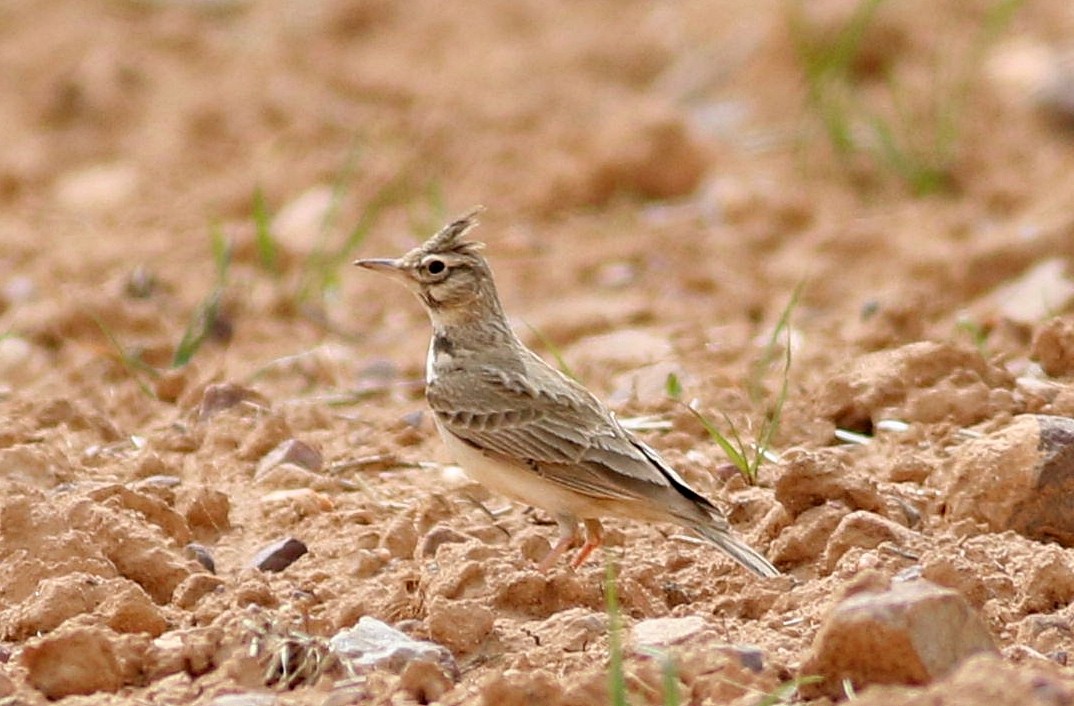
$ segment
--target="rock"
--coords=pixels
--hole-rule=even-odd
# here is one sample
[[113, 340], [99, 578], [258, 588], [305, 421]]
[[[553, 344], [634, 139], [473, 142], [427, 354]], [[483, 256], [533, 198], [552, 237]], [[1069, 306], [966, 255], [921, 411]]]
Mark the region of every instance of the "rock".
[[323, 458], [319, 451], [302, 441], [293, 438], [283, 441], [261, 459], [254, 477], [255, 481], [259, 480], [266, 473], [273, 468], [285, 463], [289, 463], [310, 471], [317, 472], [323, 467]]
[[98, 627], [79, 627], [32, 640], [27, 643], [20, 656], [20, 661], [27, 671], [27, 678], [30, 684], [50, 699], [57, 699], [72, 695], [100, 692], [115, 692], [124, 685], [124, 675], [123, 666], [114, 646], [111, 631]]
[[851, 465], [851, 458], [844, 449], [830, 448], [813, 451], [802, 451], [785, 454], [778, 475], [775, 487], [775, 497], [794, 517], [810, 508], [832, 501], [839, 501], [854, 509], [880, 511], [885, 505], [874, 480], [857, 473]]
[[190, 576], [177, 587], [173, 595], [173, 603], [179, 607], [188, 610], [193, 609], [201, 598], [216, 591], [225, 585], [224, 580], [211, 574], [195, 573]]
[[694, 615], [679, 618], [673, 617], [644, 619], [630, 629], [630, 647], [632, 651], [643, 656], [651, 656], [654, 649], [659, 650], [689, 642], [695, 645], [704, 644], [706, 652], [727, 654], [734, 657], [742, 666], [754, 672], [763, 671], [764, 654], [760, 648], [750, 645], [740, 645], [720, 643], [713, 625], [702, 616]]
[[915, 342], [898, 348], [865, 354], [849, 362], [846, 372], [838, 373], [829, 379], [817, 397], [817, 415], [831, 420], [839, 427], [862, 432], [870, 431], [874, 423], [885, 418], [927, 422], [948, 421], [968, 425], [992, 416], [989, 393], [992, 388], [1011, 385], [1009, 374], [989, 364], [976, 349], [937, 342]]
[[421, 544], [421, 556], [427, 558], [435, 557], [436, 553], [440, 546], [451, 543], [464, 543], [470, 540], [470, 538], [448, 526], [442, 525], [437, 525], [430, 530], [422, 539]]
[[1019, 614], [1046, 614], [1055, 610], [1056, 606], [1068, 606], [1074, 598], [1074, 569], [1065, 556], [1066, 552], [1053, 545], [1048, 545], [1034, 560], [1020, 589], [1021, 598], [1016, 607]]
[[1074, 58], [1069, 54], [1057, 60], [1048, 56], [1050, 65], [1040, 72], [1044, 75], [1040, 80], [1035, 93], [1040, 110], [1058, 125], [1067, 129], [1074, 128]]
[[649, 199], [668, 199], [685, 196], [698, 188], [707, 167], [708, 156], [703, 145], [692, 133], [681, 116], [671, 109], [656, 105], [634, 106], [637, 110], [630, 119], [605, 121], [595, 137], [594, 146], [596, 165], [578, 196], [587, 205], [602, 205], [617, 194], [629, 194]]
[[191, 531], [198, 540], [205, 542], [214, 542], [224, 533], [230, 529], [230, 497], [222, 491], [205, 486], [201, 486], [194, 489], [181, 505], [184, 516]]
[[430, 637], [456, 654], [464, 654], [473, 652], [487, 639], [494, 627], [495, 616], [491, 609], [478, 600], [465, 599], [453, 600], [434, 595], [428, 606], [428, 624]]
[[47, 360], [40, 349], [36, 348], [30, 341], [13, 334], [9, 334], [0, 339], [0, 380], [9, 385], [25, 384], [35, 379], [48, 368]]
[[304, 255], [314, 252], [321, 245], [319, 239], [322, 235], [326, 216], [331, 211], [334, 201], [333, 188], [327, 185], [317, 185], [310, 188], [280, 208], [272, 220], [271, 226], [272, 232], [279, 242], [293, 252]]
[[202, 545], [194, 543], [189, 543], [184, 548], [184, 553], [187, 557], [196, 561], [210, 573], [215, 574], [216, 570], [215, 561], [209, 549]]
[[[266, 514], [278, 512], [284, 509], [293, 517], [311, 517], [333, 509], [334, 505], [330, 497], [306, 487], [300, 488], [282, 489], [266, 493], [258, 499], [258, 503]], [[290, 465], [278, 468], [293, 468], [302, 471], [296, 467]]]
[[640, 621], [630, 630], [630, 636], [634, 649], [638, 650], [648, 647], [666, 647], [684, 642], [690, 638], [696, 636], [709, 626], [702, 616], [694, 615], [680, 618], [652, 618]]
[[275, 694], [260, 692], [243, 692], [245, 693], [227, 694], [216, 697], [209, 702], [207, 706], [275, 706], [280, 702]]
[[[496, 675], [482, 686], [480, 706], [531, 706], [537, 704], [551, 706], [564, 703], [564, 680], [543, 669], [521, 671], [509, 670]], [[605, 697], [599, 703], [609, 702]], [[579, 703], [590, 703], [583, 701]]]
[[225, 630], [219, 626], [206, 626], [174, 630], [166, 633], [153, 640], [146, 651], [143, 672], [147, 680], [154, 681], [168, 675], [183, 672], [190, 676], [199, 676], [212, 670], [232, 652], [232, 644], [225, 645]]
[[1044, 372], [1053, 377], [1059, 377], [1074, 374], [1074, 317], [1055, 317], [1036, 328], [1031, 345], [1031, 358], [1039, 362]]
[[585, 651], [608, 635], [608, 620], [606, 612], [582, 607], [571, 607], [557, 612], [540, 622], [535, 631], [542, 636], [542, 646], [547, 646], [553, 650], [566, 653], [576, 653]]
[[830, 537], [842, 518], [849, 513], [846, 507], [833, 501], [806, 509], [799, 514], [792, 525], [782, 530], [773, 542], [769, 551], [770, 560], [779, 565], [791, 565], [813, 560], [823, 552]]
[[146, 633], [154, 637], [158, 636], [168, 628], [168, 622], [162, 611], [139, 585], [129, 581], [114, 580], [119, 586], [113, 586], [106, 593], [96, 612], [102, 616], [105, 624], [113, 630], [120, 633]]
[[282, 571], [308, 552], [307, 546], [301, 541], [291, 536], [277, 541], [265, 547], [258, 551], [251, 563], [253, 567], [266, 572], [277, 572]]
[[394, 558], [413, 558], [418, 540], [418, 532], [412, 518], [405, 516], [398, 516], [388, 526], [380, 540], [380, 546], [388, 550]]
[[16, 688], [14, 682], [6, 675], [0, 672], [0, 699], [3, 699], [13, 694]]
[[737, 655], [740, 664], [744, 667], [755, 673], [761, 673], [764, 669], [764, 653], [761, 648], [751, 645], [732, 645], [728, 647], [733, 653]]
[[438, 702], [443, 695], [453, 687], [453, 680], [446, 674], [440, 666], [434, 663], [425, 661], [412, 661], [405, 666], [400, 676], [400, 685], [411, 697], [417, 704], [427, 704]]
[[857, 690], [870, 684], [924, 684], [946, 675], [967, 657], [980, 652], [996, 652], [992, 638], [980, 617], [956, 591], [920, 580], [894, 584], [889, 590], [854, 594], [838, 603], [825, 618], [800, 673], [821, 675], [823, 682], [801, 686], [802, 696], [808, 699], [824, 695], [837, 697], [843, 694], [843, 680], [849, 679]]
[[1053, 312], [1062, 311], [1074, 300], [1074, 282], [1066, 276], [1066, 260], [1058, 257], [1039, 262], [1014, 279], [997, 288], [984, 297], [983, 301], [969, 305], [971, 310], [986, 312], [993, 318], [998, 316], [1025, 326], [1032, 326], [1050, 316]]
[[105, 506], [85, 499], [78, 499], [69, 506], [65, 515], [67, 523], [84, 531], [94, 538], [101, 550], [119, 574], [136, 582], [160, 605], [169, 602], [174, 588], [191, 573], [192, 568], [155, 525], [147, 523], [136, 513]]
[[107, 506], [126, 508], [139, 513], [146, 519], [159, 527], [178, 544], [185, 544], [191, 541], [191, 533], [184, 518], [160, 499], [148, 494], [136, 491], [120, 485], [108, 485], [89, 491], [89, 497]]
[[885, 542], [890, 542], [904, 549], [920, 540], [920, 535], [897, 523], [879, 515], [865, 511], [856, 511], [843, 516], [828, 540], [823, 562], [827, 571], [832, 571], [842, 556], [850, 549], [856, 547], [867, 549], [873, 549]]
[[58, 179], [54, 189], [55, 195], [61, 206], [80, 213], [89, 211], [104, 212], [120, 208], [135, 194], [139, 186], [140, 176], [135, 166], [121, 163], [93, 165], [65, 173]]
[[956, 452], [950, 465], [943, 474], [946, 502], [945, 513], [953, 520], [969, 519], [997, 532], [1011, 529], [1033, 539], [1057, 541], [1067, 547], [1074, 546], [1074, 419], [1045, 415], [1019, 415], [1007, 426], [987, 436], [964, 443]]
[[261, 407], [268, 407], [267, 400], [261, 395], [255, 391], [235, 383], [226, 382], [209, 385], [204, 390], [197, 408], [197, 420], [206, 421], [219, 411], [225, 410], [245, 402], [249, 402]]
[[359, 672], [379, 667], [399, 674], [410, 662], [421, 661], [429, 662], [439, 666], [454, 679], [458, 678], [458, 667], [450, 651], [442, 646], [429, 641], [417, 640], [370, 616], [363, 616], [356, 626], [339, 632], [331, 638], [330, 645], [334, 654]]
[[81, 572], [74, 572], [45, 579], [31, 597], [2, 613], [4, 628], [0, 633], [8, 639], [20, 639], [53, 631], [70, 618], [87, 613], [94, 613], [116, 632], [144, 632], [155, 636], [161, 634], [168, 626], [160, 610], [139, 585], [125, 578], [106, 579]]
[[900, 687], [893, 686], [875, 687], [858, 693], [851, 703], [855, 706], [980, 706], [1027, 706], [1031, 704], [1043, 706], [1063, 706], [1074, 702], [1074, 686], [1064, 672], [1043, 661], [1010, 662], [991, 654], [982, 654], [968, 658], [948, 677], [924, 688]]

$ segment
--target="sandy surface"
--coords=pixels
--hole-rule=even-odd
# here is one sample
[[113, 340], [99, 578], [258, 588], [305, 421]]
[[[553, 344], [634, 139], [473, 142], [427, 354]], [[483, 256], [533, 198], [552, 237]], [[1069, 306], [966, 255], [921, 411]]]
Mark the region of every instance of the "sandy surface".
[[[885, 3], [853, 68], [863, 99], [883, 110], [893, 74], [909, 116], [927, 115], [938, 70], [967, 76], [945, 193], [919, 198], [891, 169], [861, 153], [838, 159], [810, 109], [784, 3], [505, 0], [501, 2], [7, 0], [0, 9], [0, 586], [0, 700], [41, 705], [51, 695], [78, 704], [208, 704], [229, 694], [272, 693], [279, 704], [443, 702], [453, 704], [608, 704], [604, 558], [617, 563], [625, 627], [662, 616], [701, 619], [675, 651], [684, 702], [753, 704], [797, 678], [832, 602], [864, 585], [917, 574], [958, 590], [982, 617], [999, 650], [930, 685], [857, 688], [863, 703], [1070, 703], [1074, 554], [1056, 543], [1074, 535], [1017, 521], [997, 508], [1021, 486], [1002, 479], [1015, 460], [1032, 467], [1037, 446], [992, 453], [1017, 414], [1074, 415], [1074, 325], [1069, 269], [1074, 255], [1074, 137], [1040, 107], [1053, 65], [1074, 30], [1074, 11], [1062, 0], [1027, 3], [980, 56], [971, 53], [990, 2]], [[480, 232], [517, 331], [541, 354], [561, 359], [624, 418], [652, 415], [664, 425], [639, 432], [703, 492], [724, 504], [736, 529], [789, 575], [763, 582], [668, 527], [608, 521], [608, 548], [582, 569], [533, 570], [556, 531], [549, 518], [470, 486], [444, 453], [420, 395], [428, 325], [417, 301], [347, 263], [356, 256], [397, 255], [476, 202], [487, 206]], [[248, 656], [266, 635], [328, 637], [369, 615], [448, 647], [459, 673], [378, 671], [350, 683], [330, 673], [291, 689], [265, 686], [265, 659]], [[756, 487], [737, 477], [698, 421], [665, 393], [670, 372], [702, 411], [725, 428], [721, 409], [752, 439], [780, 391], [780, 363], [756, 365], [797, 286], [787, 404]], [[626, 662], [633, 703], [660, 703], [660, 661], [632, 652]], [[309, 551], [280, 573], [251, 568], [259, 549], [291, 536]], [[823, 42], [856, 3], [811, 2], [809, 36]], [[215, 297], [214, 318], [189, 364], [173, 366], [179, 341]], [[258, 254], [258, 193], [278, 244], [270, 263]], [[231, 243], [231, 266], [221, 282], [213, 257], [214, 234]], [[269, 452], [292, 439], [306, 444], [281, 464]], [[759, 672], [739, 656], [747, 644], [761, 650]], [[866, 444], [838, 441], [836, 428], [869, 436]], [[907, 131], [925, 136], [935, 125], [918, 116]], [[215, 576], [195, 559], [211, 555]]]

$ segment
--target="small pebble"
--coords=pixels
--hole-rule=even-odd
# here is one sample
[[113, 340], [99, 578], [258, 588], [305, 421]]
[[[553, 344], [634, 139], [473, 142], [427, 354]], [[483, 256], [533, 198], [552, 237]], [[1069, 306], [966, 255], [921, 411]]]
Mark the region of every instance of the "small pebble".
[[212, 574], [216, 574], [215, 562], [210, 552], [205, 546], [195, 543], [189, 543], [184, 548], [184, 553], [187, 557], [192, 558]]
[[258, 552], [251, 563], [253, 567], [266, 572], [277, 572], [282, 571], [308, 552], [307, 546], [296, 538], [288, 537], [265, 547]]
[[261, 395], [250, 389], [237, 384], [228, 382], [210, 385], [204, 389], [201, 401], [198, 406], [197, 416], [199, 421], [205, 421], [218, 412], [235, 406], [246, 401], [255, 401], [259, 404], [265, 405], [265, 400]]
[[449, 543], [465, 543], [469, 538], [465, 535], [447, 526], [439, 525], [428, 532], [422, 540], [421, 549], [421, 556], [430, 558], [436, 555], [437, 550], [441, 545]]
[[270, 470], [285, 463], [290, 463], [310, 471], [319, 471], [323, 466], [323, 458], [321, 453], [308, 444], [300, 440], [292, 438], [280, 443], [261, 459], [254, 479], [257, 480]]

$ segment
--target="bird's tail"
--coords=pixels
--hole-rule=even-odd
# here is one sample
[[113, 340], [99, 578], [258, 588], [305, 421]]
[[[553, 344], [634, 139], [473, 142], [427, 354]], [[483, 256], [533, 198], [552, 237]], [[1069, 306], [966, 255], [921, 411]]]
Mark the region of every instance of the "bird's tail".
[[732, 535], [728, 529], [698, 523], [692, 525], [692, 529], [706, 539], [714, 544], [741, 565], [760, 577], [773, 577], [781, 575], [779, 570], [762, 555]]

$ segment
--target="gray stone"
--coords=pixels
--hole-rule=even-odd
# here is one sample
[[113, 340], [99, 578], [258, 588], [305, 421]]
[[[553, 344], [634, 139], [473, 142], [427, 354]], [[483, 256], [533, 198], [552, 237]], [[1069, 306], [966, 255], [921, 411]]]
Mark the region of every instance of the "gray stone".
[[265, 572], [277, 572], [282, 571], [308, 552], [307, 546], [297, 538], [288, 537], [265, 547], [257, 553], [251, 563], [253, 567]]
[[446, 648], [433, 642], [415, 639], [383, 622], [369, 616], [363, 616], [355, 626], [339, 632], [330, 639], [330, 648], [337, 657], [358, 672], [380, 667], [399, 674], [410, 662], [421, 661], [436, 664], [454, 679], [458, 679], [459, 671], [453, 656]]

